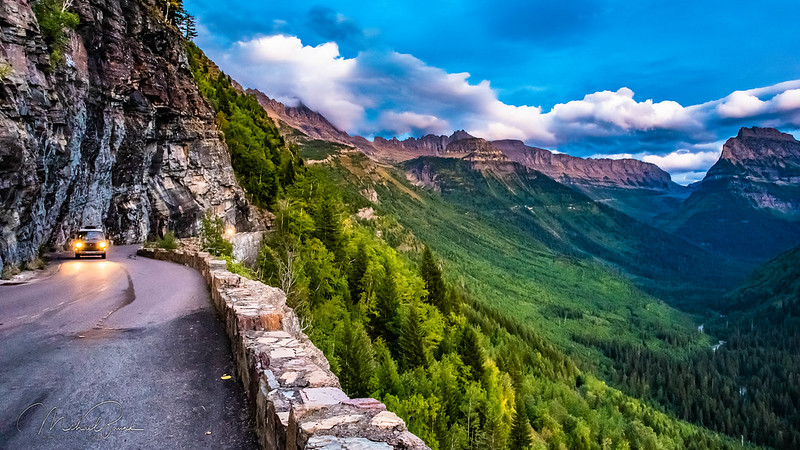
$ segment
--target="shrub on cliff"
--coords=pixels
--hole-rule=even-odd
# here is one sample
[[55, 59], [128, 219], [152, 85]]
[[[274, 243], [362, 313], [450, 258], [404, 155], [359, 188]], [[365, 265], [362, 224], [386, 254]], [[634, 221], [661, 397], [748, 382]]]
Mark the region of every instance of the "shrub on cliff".
[[79, 18], [77, 14], [66, 10], [69, 4], [59, 0], [40, 0], [33, 5], [33, 10], [38, 22], [42, 36], [50, 52], [50, 60], [51, 68], [60, 66], [64, 61], [64, 51], [68, 43], [68, 30], [75, 30], [79, 22]]
[[169, 231], [165, 233], [164, 237], [156, 240], [155, 245], [158, 248], [173, 250], [178, 248], [178, 243], [176, 239], [175, 235], [173, 231]]
[[225, 257], [232, 257], [233, 247], [232, 243], [227, 240], [223, 237], [225, 226], [222, 217], [216, 217], [209, 215], [205, 215], [202, 220], [200, 240], [202, 249], [216, 256]]

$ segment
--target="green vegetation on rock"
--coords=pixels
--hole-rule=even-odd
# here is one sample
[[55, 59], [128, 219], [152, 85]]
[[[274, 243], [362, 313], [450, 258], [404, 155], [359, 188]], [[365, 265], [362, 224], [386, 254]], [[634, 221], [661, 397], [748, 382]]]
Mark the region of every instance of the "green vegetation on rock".
[[223, 219], [218, 217], [207, 214], [202, 219], [200, 235], [200, 243], [202, 251], [207, 251], [213, 255], [223, 257], [231, 257], [233, 250], [232, 243], [224, 238], [225, 226]]
[[254, 96], [245, 94], [233, 86], [231, 79], [217, 68], [193, 43], [187, 41], [187, 52], [191, 69], [202, 94], [208, 101], [216, 112], [216, 121], [219, 128], [224, 134], [231, 157], [231, 163], [237, 179], [255, 204], [271, 210], [283, 189], [294, 181], [298, 166], [302, 164], [286, 145], [277, 128], [260, 105]]
[[164, 249], [173, 250], [178, 248], [178, 243], [175, 236], [174, 232], [170, 230], [166, 232], [162, 238], [158, 238], [155, 242], [155, 247]]
[[50, 64], [51, 68], [55, 68], [63, 64], [65, 60], [64, 52], [69, 42], [69, 30], [75, 30], [79, 23], [79, 18], [77, 14], [66, 10], [68, 6], [67, 0], [38, 0], [32, 8], [38, 22], [42, 36], [50, 52]]

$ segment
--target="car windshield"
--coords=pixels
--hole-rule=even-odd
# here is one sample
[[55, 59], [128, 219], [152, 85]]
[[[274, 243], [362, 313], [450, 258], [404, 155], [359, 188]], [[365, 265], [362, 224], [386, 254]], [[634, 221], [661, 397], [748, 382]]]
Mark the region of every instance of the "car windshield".
[[87, 240], [103, 240], [104, 236], [103, 232], [99, 231], [86, 231], [84, 232], [79, 232], [78, 235], [78, 239]]

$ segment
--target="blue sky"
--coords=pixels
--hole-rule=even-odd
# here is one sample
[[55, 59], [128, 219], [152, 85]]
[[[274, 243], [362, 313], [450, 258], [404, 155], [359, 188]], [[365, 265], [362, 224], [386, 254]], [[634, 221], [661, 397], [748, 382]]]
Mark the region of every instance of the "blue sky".
[[184, 6], [198, 18], [200, 35], [195, 41], [227, 72], [243, 84], [290, 104], [302, 103], [325, 114], [334, 124], [348, 132], [368, 136], [417, 136], [428, 133], [447, 134], [459, 128], [489, 139], [511, 138], [580, 156], [632, 156], [659, 164], [684, 184], [700, 178], [717, 159], [723, 142], [742, 126], [774, 126], [793, 133], [800, 128], [800, 31], [793, 22], [800, 16], [800, 3], [795, 0], [754, 2], [702, 0], [661, 2], [580, 0], [568, 1], [371, 1], [258, 2], [187, 0]]

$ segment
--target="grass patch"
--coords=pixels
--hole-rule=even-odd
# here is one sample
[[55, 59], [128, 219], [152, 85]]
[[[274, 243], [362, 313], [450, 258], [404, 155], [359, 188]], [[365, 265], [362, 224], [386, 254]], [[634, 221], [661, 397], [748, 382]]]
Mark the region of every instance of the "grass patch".
[[175, 236], [174, 232], [170, 230], [165, 233], [164, 237], [156, 240], [154, 244], [155, 247], [158, 248], [170, 250], [174, 250], [178, 248], [179, 244]]

